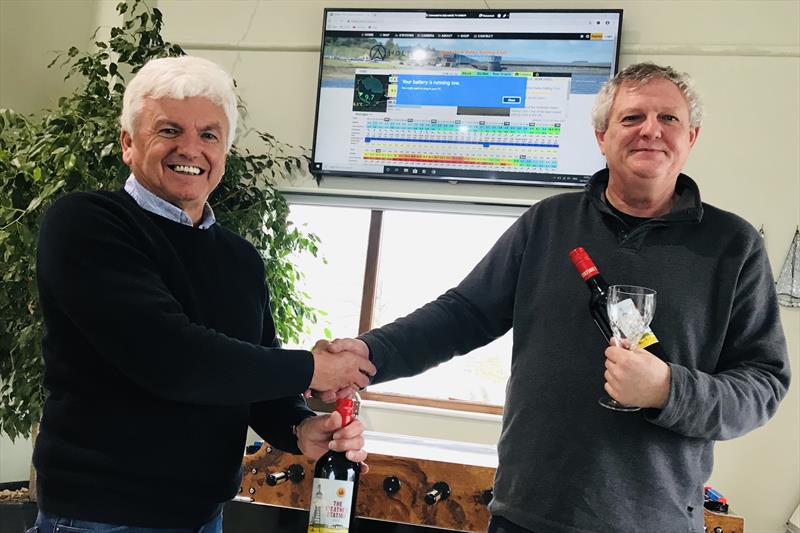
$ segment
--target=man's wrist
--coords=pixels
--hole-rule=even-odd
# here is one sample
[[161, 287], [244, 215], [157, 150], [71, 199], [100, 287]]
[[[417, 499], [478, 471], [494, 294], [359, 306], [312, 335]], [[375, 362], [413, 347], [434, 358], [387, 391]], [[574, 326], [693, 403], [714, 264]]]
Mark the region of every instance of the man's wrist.
[[355, 338], [355, 340], [362, 342], [365, 346], [367, 351], [367, 357], [372, 363], [372, 354], [370, 346], [362, 336], [360, 336]]
[[656, 403], [655, 408], [662, 409], [668, 404], [671, 381], [671, 367], [667, 363], [662, 361], [665, 368], [665, 373], [658, 390], [659, 393], [655, 403]]
[[310, 418], [314, 418], [315, 414], [312, 414], [303, 418], [291, 426], [291, 433], [295, 438], [298, 443], [300, 439], [301, 426]]

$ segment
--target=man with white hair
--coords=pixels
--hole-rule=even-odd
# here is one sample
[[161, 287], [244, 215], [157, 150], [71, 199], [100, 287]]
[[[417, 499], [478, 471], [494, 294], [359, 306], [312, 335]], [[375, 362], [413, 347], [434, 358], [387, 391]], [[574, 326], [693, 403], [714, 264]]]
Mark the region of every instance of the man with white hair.
[[43, 346], [47, 398], [33, 459], [38, 473], [38, 533], [92, 531], [181, 533], [222, 531], [221, 506], [239, 491], [241, 464], [248, 425], [277, 448], [317, 458], [330, 449], [345, 451], [351, 460], [364, 461], [363, 426], [358, 420], [341, 429], [340, 414], [317, 416], [304, 404], [303, 391], [364, 386], [375, 369], [370, 362], [352, 353], [330, 355], [319, 342], [311, 351], [281, 349], [276, 339], [262, 259], [253, 245], [217, 224], [207, 198], [220, 182], [236, 129], [237, 115], [233, 79], [218, 66], [202, 58], [185, 57], [150, 60], [131, 80], [124, 95], [120, 137], [124, 161], [132, 170], [123, 190], [69, 194], [54, 203], [43, 222], [37, 254], [37, 278], [45, 327]]
[[[592, 114], [597, 140], [609, 166], [593, 175], [583, 192], [552, 196], [533, 205], [502, 237], [470, 274], [456, 287], [407, 316], [355, 339], [335, 339], [329, 349], [354, 351], [373, 361], [378, 369], [376, 382], [412, 375], [492, 341], [514, 327], [511, 373], [508, 383], [489, 528], [490, 533], [546, 533], [703, 532], [703, 485], [712, 470], [714, 441], [735, 438], [767, 422], [788, 389], [790, 372], [770, 266], [762, 239], [753, 227], [737, 216], [701, 202], [697, 184], [681, 171], [699, 133], [703, 110], [688, 76], [670, 68], [645, 63], [628, 66], [602, 88]], [[652, 326], [666, 355], [661, 359], [642, 348], [605, 347], [586, 307], [588, 295], [568, 256], [575, 247], [585, 247], [608, 282], [645, 286], [658, 290], [658, 304]], [[597, 402], [602, 387], [620, 403], [644, 408], [637, 413], [623, 413], [601, 408]]]

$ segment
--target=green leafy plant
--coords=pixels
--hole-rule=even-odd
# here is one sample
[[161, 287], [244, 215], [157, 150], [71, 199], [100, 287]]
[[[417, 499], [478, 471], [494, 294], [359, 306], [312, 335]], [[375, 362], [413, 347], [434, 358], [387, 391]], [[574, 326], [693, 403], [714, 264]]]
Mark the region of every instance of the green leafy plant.
[[[41, 347], [42, 326], [35, 279], [36, 238], [43, 213], [56, 198], [70, 191], [121, 188], [130, 171], [121, 160], [118, 123], [125, 81], [151, 58], [182, 55], [184, 50], [161, 39], [162, 14], [139, 0], [118, 3], [117, 10], [123, 18], [122, 26], [113, 28], [107, 41], [95, 41], [95, 51], [83, 52], [73, 47], [50, 63], [69, 68], [67, 77], [80, 77], [80, 86], [73, 94], [59, 98], [56, 108], [28, 118], [7, 109], [0, 110], [0, 312], [0, 431], [13, 438], [30, 434], [32, 424], [39, 420], [44, 398]], [[303, 149], [283, 144], [267, 133], [258, 133], [263, 151], [232, 149], [227, 160], [225, 176], [210, 200], [219, 223], [247, 238], [263, 254], [278, 338], [299, 343], [299, 338], [317, 318], [318, 311], [307, 303], [308, 297], [300, 288], [301, 274], [289, 260], [294, 253], [308, 252], [317, 256], [318, 238], [293, 226], [287, 218], [289, 211], [286, 200], [273, 186], [273, 179], [307, 169], [308, 161]]]

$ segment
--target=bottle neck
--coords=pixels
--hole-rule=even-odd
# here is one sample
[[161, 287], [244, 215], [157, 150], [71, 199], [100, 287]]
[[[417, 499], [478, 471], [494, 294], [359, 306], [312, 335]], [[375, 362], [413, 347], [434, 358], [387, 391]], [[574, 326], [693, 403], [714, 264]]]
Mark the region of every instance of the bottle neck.
[[360, 397], [356, 392], [352, 397], [337, 399], [336, 402], [336, 410], [342, 417], [342, 427], [346, 426], [356, 418], [358, 413], [360, 402]]
[[600, 292], [607, 295], [608, 289], [608, 284], [599, 273], [598, 273], [586, 279], [585, 282], [589, 288], [593, 292]]
[[342, 422], [341, 426], [343, 427], [349, 424], [353, 419], [353, 403], [352, 399], [342, 399], [336, 401], [336, 411], [340, 414], [342, 418]]

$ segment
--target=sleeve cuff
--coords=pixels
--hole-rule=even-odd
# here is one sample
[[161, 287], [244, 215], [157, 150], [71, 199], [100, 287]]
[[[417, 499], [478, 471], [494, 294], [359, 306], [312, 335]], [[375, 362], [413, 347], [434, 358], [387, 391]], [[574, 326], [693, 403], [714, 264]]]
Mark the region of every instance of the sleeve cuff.
[[384, 365], [386, 360], [385, 354], [394, 352], [394, 350], [392, 346], [384, 341], [380, 336], [368, 332], [357, 338], [366, 343], [369, 350], [369, 357], [371, 362], [375, 365], [377, 372], [375, 376], [370, 381], [371, 384], [375, 384], [385, 380], [378, 378], [381, 374], [381, 369]]
[[288, 431], [289, 433], [283, 447], [281, 447], [282, 451], [290, 453], [294, 455], [302, 455], [302, 451], [299, 449], [296, 429], [305, 419], [317, 416], [314, 412], [309, 410], [300, 417], [290, 426]]
[[647, 409], [645, 413], [645, 418], [650, 422], [661, 427], [669, 428], [678, 422], [682, 408], [680, 404], [679, 384], [685, 382], [685, 377], [684, 372], [687, 370], [682, 366], [671, 363], [667, 363], [670, 368], [670, 378], [668, 398], [666, 403], [662, 409]]

